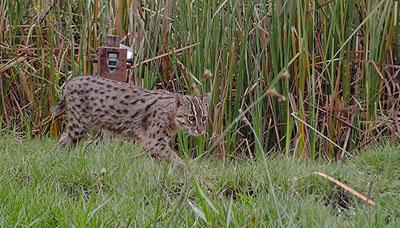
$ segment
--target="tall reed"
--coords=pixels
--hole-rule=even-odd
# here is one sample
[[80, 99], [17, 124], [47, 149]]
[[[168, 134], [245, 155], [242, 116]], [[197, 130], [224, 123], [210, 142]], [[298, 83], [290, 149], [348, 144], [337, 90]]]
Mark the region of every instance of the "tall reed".
[[40, 136], [48, 135], [57, 136], [60, 131], [60, 121], [52, 121], [49, 107], [55, 104], [61, 92], [59, 87], [69, 75], [93, 74], [92, 56], [107, 34], [126, 36], [125, 43], [135, 50], [135, 68], [129, 72], [133, 83], [149, 88], [160, 87], [183, 93], [212, 92], [208, 136], [194, 139], [181, 134], [177, 140], [180, 151], [190, 156], [211, 152], [225, 158], [241, 154], [252, 156], [278, 151], [290, 156], [315, 159], [324, 158], [341, 159], [360, 147], [376, 140], [381, 136], [398, 136], [396, 121], [391, 117], [396, 115], [398, 104], [398, 76], [400, 69], [398, 1], [390, 0], [307, 1], [303, 0], [274, 1], [238, 0], [173, 1], [169, 0], [126, 1], [84, 0], [83, 1], [6, 1], [0, 4], [0, 43], [1, 47], [0, 78], [0, 111], [2, 127], [12, 127], [29, 135]]

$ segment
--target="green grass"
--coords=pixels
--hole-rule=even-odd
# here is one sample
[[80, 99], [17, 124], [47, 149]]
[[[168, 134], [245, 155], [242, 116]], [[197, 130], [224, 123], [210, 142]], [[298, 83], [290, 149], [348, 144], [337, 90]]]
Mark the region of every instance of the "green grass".
[[[0, 226], [36, 226], [40, 227], [71, 226], [85, 227], [112, 226], [135, 226], [139, 227], [158, 226], [184, 227], [193, 225], [219, 227], [223, 226], [238, 227], [282, 226], [287, 227], [378, 227], [389, 226], [396, 227], [400, 226], [400, 154], [395, 146], [384, 145], [365, 151], [351, 160], [340, 163], [332, 163], [298, 160], [281, 155], [267, 158], [267, 164], [271, 177], [272, 189], [266, 173], [266, 167], [262, 162], [239, 158], [223, 165], [222, 161], [206, 157], [196, 160], [187, 160], [191, 170], [186, 176], [170, 168], [169, 163], [153, 161], [147, 154], [135, 149], [134, 144], [118, 140], [108, 144], [89, 145], [81, 144], [76, 150], [60, 152], [56, 148], [56, 142], [52, 139], [22, 139], [15, 136], [5, 135], [0, 140]], [[376, 206], [369, 206], [326, 180], [312, 174], [315, 171], [321, 171], [336, 178], [364, 194], [368, 194], [369, 182], [373, 182], [371, 194], [376, 203]]]
[[[192, 95], [198, 91], [212, 94], [208, 132], [210, 137], [187, 140], [184, 134], [179, 136], [179, 148], [183, 151], [188, 148], [197, 148], [191, 152], [195, 157], [207, 150], [226, 158], [237, 152], [260, 154], [272, 150], [284, 152], [288, 157], [342, 159], [344, 155], [359, 150], [363, 146], [383, 137], [399, 135], [398, 128], [391, 118], [399, 106], [397, 77], [400, 64], [400, 17], [398, 0], [312, 0], [215, 0], [193, 1], [155, 0], [140, 1], [130, 0], [110, 1], [106, 0], [20, 1], [0, 1], [0, 127], [10, 126], [30, 136], [46, 136], [57, 137], [63, 129], [61, 121], [51, 119], [49, 108], [57, 103], [61, 94], [60, 87], [69, 76], [92, 75], [95, 66], [92, 61], [92, 56], [108, 34], [128, 35], [123, 43], [133, 48], [135, 68], [128, 72], [132, 83], [147, 88], [154, 88], [156, 84], [164, 89]], [[273, 97], [260, 98], [272, 87], [286, 100]], [[245, 115], [247, 122], [239, 116], [250, 106]], [[287, 80], [278, 80], [286, 74]]]

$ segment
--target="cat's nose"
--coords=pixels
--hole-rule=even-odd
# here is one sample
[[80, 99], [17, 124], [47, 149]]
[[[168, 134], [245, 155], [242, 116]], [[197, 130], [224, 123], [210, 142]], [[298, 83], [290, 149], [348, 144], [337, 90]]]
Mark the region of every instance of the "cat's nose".
[[198, 134], [202, 134], [204, 130], [204, 129], [197, 127], [196, 129]]

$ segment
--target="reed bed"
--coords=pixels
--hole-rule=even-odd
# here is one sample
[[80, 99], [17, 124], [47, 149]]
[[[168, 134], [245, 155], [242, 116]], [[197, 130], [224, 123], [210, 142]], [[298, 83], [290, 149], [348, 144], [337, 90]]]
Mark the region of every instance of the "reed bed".
[[125, 37], [124, 43], [134, 49], [134, 68], [128, 72], [132, 83], [149, 88], [165, 88], [173, 91], [191, 94], [212, 92], [208, 136], [190, 139], [184, 134], [178, 135], [176, 142], [180, 152], [193, 157], [209, 153], [225, 158], [243, 154], [256, 157], [262, 154], [277, 153], [308, 159], [342, 159], [353, 154], [361, 147], [386, 137], [396, 141], [400, 132], [398, 113], [400, 58], [400, 49], [399, 3], [394, 0], [317, 0], [313, 1], [297, 0], [282, 1], [230, 0], [181, 1], [163, 0], [134, 1], [130, 0], [110, 1], [103, 0], [17, 1], [6, 0], [0, 3], [0, 122], [1, 128], [16, 130], [30, 136], [58, 136], [63, 126], [60, 119], [53, 120], [48, 109], [56, 103], [61, 93], [60, 86], [69, 76], [93, 74], [92, 56], [108, 34], [116, 34]]

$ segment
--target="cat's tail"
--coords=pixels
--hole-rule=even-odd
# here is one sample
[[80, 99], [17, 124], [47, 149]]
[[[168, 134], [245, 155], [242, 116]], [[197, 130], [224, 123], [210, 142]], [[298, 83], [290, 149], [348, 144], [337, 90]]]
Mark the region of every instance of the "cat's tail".
[[[66, 108], [66, 104], [65, 91], [64, 91], [64, 95], [62, 95], [57, 104], [55, 107], [51, 107], [50, 110], [50, 112], [52, 112], [54, 116], [57, 116], [61, 114]], [[66, 83], [72, 79], [72, 75], [66, 79], [66, 80], [60, 87], [61, 90], [64, 90], [65, 85], [68, 84]]]
[[65, 110], [66, 106], [66, 101], [65, 96], [62, 96], [59, 101], [57, 105], [54, 107], [50, 108], [50, 110], [54, 115], [58, 115], [62, 113]]

